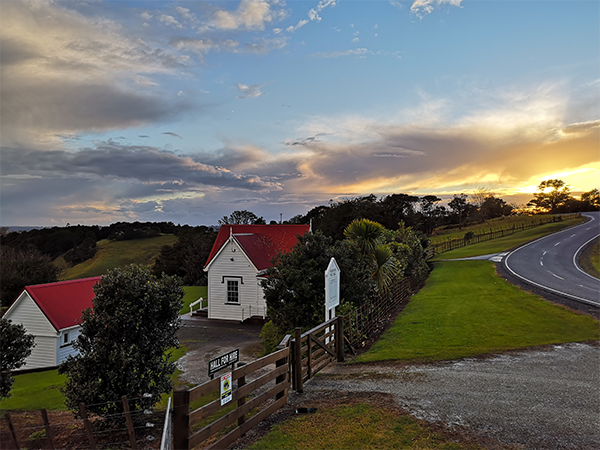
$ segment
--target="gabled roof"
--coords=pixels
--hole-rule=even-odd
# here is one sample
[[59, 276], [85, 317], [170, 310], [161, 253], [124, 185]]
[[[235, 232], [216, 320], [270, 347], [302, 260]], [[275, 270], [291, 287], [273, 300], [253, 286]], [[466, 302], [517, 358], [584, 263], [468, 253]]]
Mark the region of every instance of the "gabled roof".
[[57, 331], [66, 328], [78, 325], [83, 311], [87, 308], [91, 308], [95, 294], [93, 290], [94, 285], [100, 281], [101, 277], [87, 278], [46, 284], [27, 286], [25, 290], [35, 302]]
[[266, 269], [272, 266], [271, 259], [276, 256], [278, 252], [286, 252], [296, 245], [298, 236], [304, 234], [309, 231], [310, 225], [223, 225], [220, 229], [205, 266], [205, 271], [231, 236], [233, 237], [254, 265], [260, 271]]

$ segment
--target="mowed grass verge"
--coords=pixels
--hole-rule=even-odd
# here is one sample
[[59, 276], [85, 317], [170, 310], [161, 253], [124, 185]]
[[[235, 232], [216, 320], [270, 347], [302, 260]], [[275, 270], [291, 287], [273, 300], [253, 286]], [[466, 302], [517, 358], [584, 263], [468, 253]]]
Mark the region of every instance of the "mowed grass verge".
[[62, 278], [67, 280], [99, 276], [105, 274], [107, 270], [117, 267], [123, 267], [129, 264], [153, 265], [156, 257], [160, 252], [162, 246], [167, 245], [173, 245], [177, 240], [177, 236], [173, 235], [163, 235], [158, 237], [125, 241], [114, 241], [102, 240], [97, 243], [97, 254], [91, 259], [66, 270]]
[[31, 373], [14, 376], [15, 380], [9, 398], [0, 400], [0, 408], [3, 410], [18, 410], [31, 411], [43, 409], [52, 410], [65, 410], [67, 409], [64, 403], [64, 397], [61, 390], [67, 379], [66, 375], [59, 375], [57, 370], [50, 370], [48, 371]]
[[581, 223], [583, 219], [572, 219], [551, 223], [515, 233], [511, 235], [477, 244], [473, 244], [450, 251], [438, 254], [431, 260], [436, 261], [446, 259], [450, 259], [470, 257], [483, 255], [504, 252], [545, 236], [555, 233], [564, 229]]
[[389, 360], [409, 360], [428, 361], [456, 359], [541, 345], [596, 340], [600, 338], [599, 322], [593, 318], [550, 303], [538, 296], [525, 292], [496, 275], [494, 263], [486, 261], [437, 262], [424, 288], [416, 294], [388, 331], [366, 352], [355, 359], [354, 363]]
[[437, 432], [427, 425], [407, 415], [398, 414], [393, 411], [363, 403], [355, 405], [341, 405], [334, 408], [319, 409], [316, 413], [290, 419], [280, 425], [276, 425], [268, 435], [251, 445], [248, 450], [293, 449], [303, 450], [340, 449], [439, 449], [454, 450], [483, 448], [475, 444], [467, 442], [463, 443], [456, 442], [456, 435], [451, 438], [442, 433]]

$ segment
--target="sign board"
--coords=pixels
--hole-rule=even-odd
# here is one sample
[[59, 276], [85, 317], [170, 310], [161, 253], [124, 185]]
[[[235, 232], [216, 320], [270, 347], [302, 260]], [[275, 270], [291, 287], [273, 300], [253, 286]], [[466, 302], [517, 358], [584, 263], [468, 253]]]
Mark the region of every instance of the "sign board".
[[325, 287], [326, 307], [327, 311], [332, 309], [339, 305], [340, 301], [340, 270], [338, 265], [334, 258], [332, 257], [325, 273]]
[[239, 361], [239, 348], [226, 354], [220, 356], [216, 358], [209, 361], [208, 368], [208, 375], [211, 376], [217, 372]]
[[221, 399], [221, 407], [232, 400], [232, 373], [230, 372], [221, 377], [220, 389]]

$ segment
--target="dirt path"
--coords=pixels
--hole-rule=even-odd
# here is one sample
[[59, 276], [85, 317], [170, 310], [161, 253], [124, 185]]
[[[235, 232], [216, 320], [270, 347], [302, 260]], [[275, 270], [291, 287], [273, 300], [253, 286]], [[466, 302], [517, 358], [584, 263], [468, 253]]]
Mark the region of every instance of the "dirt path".
[[391, 364], [367, 365], [331, 365], [305, 386], [306, 397], [319, 396], [319, 392], [344, 391], [350, 394], [372, 392], [391, 394], [399, 406], [419, 418], [434, 423], [465, 428], [477, 434], [494, 438], [503, 443], [523, 448], [544, 450], [571, 449], [589, 450], [600, 448], [600, 347], [596, 344], [565, 344], [539, 349], [494, 356], [484, 359], [472, 359], [424, 365]]

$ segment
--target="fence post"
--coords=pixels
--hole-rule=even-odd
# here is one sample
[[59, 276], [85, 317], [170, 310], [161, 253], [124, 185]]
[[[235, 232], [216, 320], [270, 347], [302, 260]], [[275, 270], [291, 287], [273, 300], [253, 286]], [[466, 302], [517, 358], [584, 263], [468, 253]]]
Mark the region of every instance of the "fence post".
[[[289, 373], [289, 370], [287, 373], [280, 375], [276, 378], [276, 384], [279, 384], [285, 381]], [[286, 364], [288, 364], [287, 358], [282, 358], [276, 361], [276, 368], [278, 368]], [[285, 392], [279, 392], [276, 396], [276, 400], [278, 400], [284, 396]], [[288, 356], [289, 354], [289, 348], [288, 350]]]
[[302, 369], [301, 332], [301, 328], [297, 327], [295, 328], [294, 363], [295, 371], [294, 369], [295, 381], [296, 381], [295, 386], [296, 391], [303, 394], [303, 378]]
[[173, 410], [173, 439], [174, 449], [179, 450], [188, 450], [189, 446], [189, 414], [190, 392], [188, 386], [183, 386], [173, 392], [174, 405]]
[[53, 441], [53, 435], [49, 421], [46, 409], [42, 409], [41, 412], [42, 418], [46, 432], [46, 435], [50, 445], [50, 448], [53, 450], [55, 449]]
[[312, 335], [309, 333], [307, 336], [307, 349], [308, 347], [307, 354], [307, 365], [308, 379], [312, 378]]
[[95, 450], [96, 448], [96, 444], [93, 436], [93, 432], [87, 414], [86, 408], [84, 403], [80, 403], [80, 413], [83, 419], [91, 450]]
[[5, 417], [7, 421], [11, 435], [12, 444], [13, 444], [16, 449], [20, 448], [17, 437], [16, 432], [13, 425], [10, 413], [6, 411]]
[[[243, 376], [238, 379], [237, 386], [238, 389], [245, 385], [246, 381], [245, 376]], [[242, 406], [246, 403], [246, 398], [245, 396], [239, 399], [238, 400], [238, 408]], [[245, 415], [243, 415], [239, 417], [238, 422], [238, 426], [241, 426], [245, 421]], [[238, 366], [238, 368], [243, 366], [247, 364], [243, 362], [239, 362], [237, 366]]]
[[337, 356], [337, 362], [344, 362], [344, 342], [343, 338], [344, 334], [343, 329], [343, 316], [339, 315], [337, 319], [335, 327], [335, 337]]
[[126, 396], [122, 396], [122, 402], [124, 410], [128, 432], [131, 448], [137, 450], [137, 446], [134, 428], [130, 413], [128, 402]]

